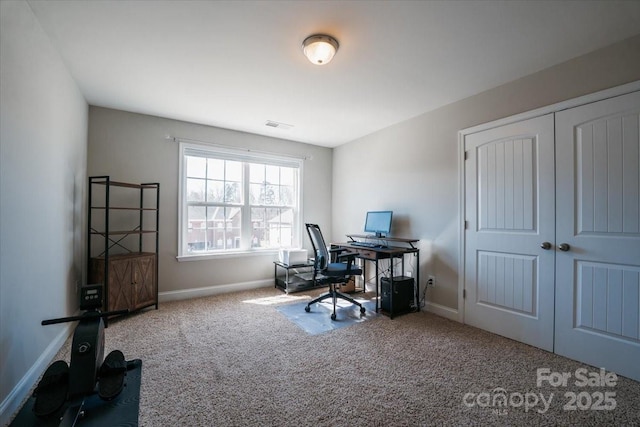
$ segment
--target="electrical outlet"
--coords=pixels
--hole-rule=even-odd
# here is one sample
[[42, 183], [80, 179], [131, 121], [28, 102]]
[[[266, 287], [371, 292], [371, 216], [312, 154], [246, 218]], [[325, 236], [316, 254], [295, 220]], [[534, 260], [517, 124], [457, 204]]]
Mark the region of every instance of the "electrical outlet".
[[428, 275], [427, 278], [427, 286], [434, 287], [435, 287], [436, 283], [436, 279], [434, 275]]

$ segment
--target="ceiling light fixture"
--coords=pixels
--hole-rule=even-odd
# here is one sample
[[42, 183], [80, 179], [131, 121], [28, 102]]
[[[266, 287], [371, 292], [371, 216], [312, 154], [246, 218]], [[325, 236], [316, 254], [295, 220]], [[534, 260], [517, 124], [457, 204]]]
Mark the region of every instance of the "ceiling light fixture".
[[317, 65], [324, 65], [330, 62], [338, 49], [339, 45], [337, 40], [330, 36], [317, 34], [318, 35], [312, 35], [306, 38], [302, 44], [303, 52], [310, 62]]

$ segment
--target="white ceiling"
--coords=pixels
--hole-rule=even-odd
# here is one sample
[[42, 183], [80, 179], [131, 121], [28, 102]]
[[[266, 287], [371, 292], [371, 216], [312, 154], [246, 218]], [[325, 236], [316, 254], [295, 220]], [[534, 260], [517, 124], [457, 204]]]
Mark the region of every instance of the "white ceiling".
[[[52, 1], [28, 0], [35, 14], [61, 55], [89, 104], [199, 123], [331, 147], [345, 143], [407, 119], [640, 33], [640, 1], [253, 1]], [[312, 33], [327, 33], [339, 40], [340, 48], [333, 61], [325, 66], [314, 66], [301, 54], [301, 42]], [[292, 130], [276, 129], [264, 125], [267, 119], [292, 125]]]

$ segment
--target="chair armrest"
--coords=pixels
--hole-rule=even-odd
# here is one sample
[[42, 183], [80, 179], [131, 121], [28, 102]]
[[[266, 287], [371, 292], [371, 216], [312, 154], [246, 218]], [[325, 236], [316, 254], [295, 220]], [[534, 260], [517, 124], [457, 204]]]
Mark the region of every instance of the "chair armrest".
[[334, 247], [332, 248], [328, 248], [328, 252], [329, 252], [331, 258], [331, 262], [339, 262], [339, 258], [342, 253], [348, 250], [346, 249], [348, 248], [338, 247]]
[[347, 258], [355, 259], [355, 258], [357, 255], [357, 253], [353, 252], [348, 252], [344, 253], [341, 253], [337, 254], [338, 259]]
[[357, 253], [348, 251], [345, 253], [339, 253], [337, 256], [338, 260], [342, 261], [344, 259], [348, 260], [347, 261], [347, 268], [350, 269], [353, 262], [357, 255]]

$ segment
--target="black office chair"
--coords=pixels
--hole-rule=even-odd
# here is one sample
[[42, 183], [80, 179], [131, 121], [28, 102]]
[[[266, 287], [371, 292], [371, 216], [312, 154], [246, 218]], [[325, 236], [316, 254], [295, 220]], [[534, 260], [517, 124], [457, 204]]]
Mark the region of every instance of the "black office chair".
[[[310, 312], [310, 306], [313, 304], [329, 298], [333, 299], [333, 312], [331, 316], [331, 320], [336, 320], [336, 303], [338, 298], [346, 300], [360, 307], [360, 313], [365, 314], [365, 308], [358, 302], [349, 296], [337, 291], [336, 286], [347, 282], [351, 276], [362, 274], [362, 270], [358, 266], [354, 264], [355, 254], [340, 249], [329, 251], [326, 245], [319, 226], [315, 224], [306, 224], [306, 228], [314, 250], [315, 255], [314, 270], [314, 281], [329, 284], [329, 292], [318, 297], [309, 302], [305, 308], [305, 312]], [[346, 260], [346, 262], [331, 262], [330, 252], [334, 254], [337, 261]]]

